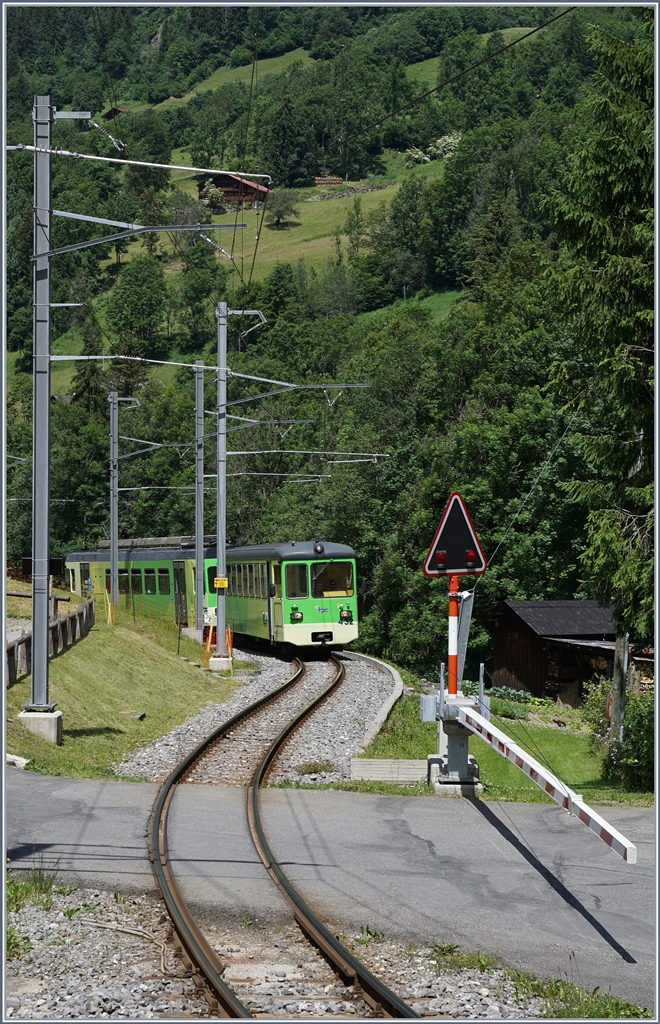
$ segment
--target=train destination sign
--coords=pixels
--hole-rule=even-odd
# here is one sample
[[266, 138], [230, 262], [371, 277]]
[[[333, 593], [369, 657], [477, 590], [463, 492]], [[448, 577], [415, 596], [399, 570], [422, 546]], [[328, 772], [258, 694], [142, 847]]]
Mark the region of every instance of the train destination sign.
[[454, 492], [450, 497], [424, 563], [424, 573], [429, 577], [457, 575], [479, 575], [484, 573], [487, 567], [487, 563], [465, 504], [459, 492]]

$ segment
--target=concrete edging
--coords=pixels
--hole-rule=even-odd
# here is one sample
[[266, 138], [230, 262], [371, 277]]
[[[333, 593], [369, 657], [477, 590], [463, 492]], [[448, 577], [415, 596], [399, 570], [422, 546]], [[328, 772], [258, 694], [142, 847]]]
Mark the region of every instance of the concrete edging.
[[358, 748], [358, 752], [363, 752], [371, 743], [380, 730], [393, 706], [403, 693], [404, 683], [398, 671], [390, 665], [371, 656], [351, 651], [352, 652], [344, 652], [345, 656], [366, 661], [382, 668], [389, 672], [393, 679], [395, 684], [394, 690], [381, 706], [376, 716], [370, 724], [362, 739]]

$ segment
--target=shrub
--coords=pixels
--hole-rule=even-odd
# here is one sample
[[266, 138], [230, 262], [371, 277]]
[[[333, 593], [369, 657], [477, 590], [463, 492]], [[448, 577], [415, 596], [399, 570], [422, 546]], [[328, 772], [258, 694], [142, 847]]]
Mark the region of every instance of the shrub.
[[626, 788], [634, 790], [654, 791], [654, 695], [653, 691], [642, 694], [627, 693], [626, 697], [623, 739], [619, 739], [619, 729], [606, 716], [607, 695], [610, 685], [603, 680], [591, 689], [583, 705], [582, 714], [592, 732], [592, 748], [603, 755], [601, 777], [606, 781], [620, 781]]
[[[492, 687], [487, 690], [487, 696], [498, 698], [504, 701], [519, 703], [527, 703], [532, 700], [532, 694], [525, 690], [517, 690], [504, 686]], [[470, 680], [464, 680], [461, 685], [462, 692], [467, 696], [477, 696], [479, 691], [478, 683]]]
[[513, 702], [496, 697], [491, 697], [491, 702], [490, 706], [491, 714], [501, 717], [519, 720], [526, 720], [528, 717], [528, 709], [519, 702]]

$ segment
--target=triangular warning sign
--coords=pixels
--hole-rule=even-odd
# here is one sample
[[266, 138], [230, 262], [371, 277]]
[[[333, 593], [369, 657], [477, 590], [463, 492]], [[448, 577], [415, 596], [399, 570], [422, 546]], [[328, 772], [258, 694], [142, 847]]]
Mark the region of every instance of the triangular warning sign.
[[485, 572], [487, 563], [463, 499], [458, 492], [454, 492], [450, 497], [424, 563], [424, 573], [430, 577], [454, 575], [479, 575]]

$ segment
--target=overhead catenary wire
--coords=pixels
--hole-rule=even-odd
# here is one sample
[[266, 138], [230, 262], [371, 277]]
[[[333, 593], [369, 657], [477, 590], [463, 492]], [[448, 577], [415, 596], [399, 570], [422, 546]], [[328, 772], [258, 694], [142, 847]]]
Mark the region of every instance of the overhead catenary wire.
[[[152, 162], [79, 153], [51, 147], [47, 148], [24, 144], [6, 146], [7, 151], [23, 151], [79, 159], [84, 159], [101, 162], [106, 162], [168, 170], [180, 170], [190, 172], [214, 175], [219, 174], [234, 174], [237, 172], [228, 170], [193, 167], [185, 165], [175, 165]], [[267, 174], [255, 174], [251, 176], [267, 179], [270, 183], [273, 179]]]
[[490, 54], [486, 57], [444, 81], [437, 86], [429, 90], [381, 118], [364, 127], [349, 137], [343, 140], [344, 146], [388, 120], [408, 110], [430, 96], [441, 91], [447, 86], [459, 80], [478, 68], [489, 62], [499, 55], [517, 45], [561, 18], [577, 9], [575, 5], [567, 8], [552, 18]]
[[[568, 785], [541, 750], [531, 734], [529, 732], [519, 718], [514, 720], [519, 723], [521, 728], [525, 734], [528, 743], [535, 751], [539, 759], [557, 778], [564, 788], [566, 795], [568, 795]], [[507, 704], [511, 710], [514, 708], [514, 702], [505, 697], [503, 698], [498, 696], [496, 699], [501, 700]], [[493, 678], [488, 670], [484, 667], [485, 671], [491, 681], [491, 684], [495, 684]], [[514, 732], [513, 736], [514, 740], [519, 739]]]

